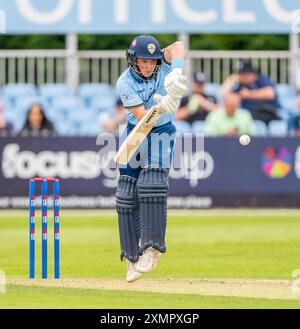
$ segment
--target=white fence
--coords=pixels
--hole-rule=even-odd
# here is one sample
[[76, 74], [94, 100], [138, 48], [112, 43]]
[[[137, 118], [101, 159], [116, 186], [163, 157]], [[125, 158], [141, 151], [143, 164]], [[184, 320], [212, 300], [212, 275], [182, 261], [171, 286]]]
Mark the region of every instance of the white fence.
[[253, 64], [257, 67], [259, 71], [269, 75], [277, 83], [293, 83], [293, 68], [297, 59], [288, 51], [233, 51], [193, 51], [189, 54], [191, 61], [191, 66], [193, 71], [201, 71], [205, 73], [209, 81], [219, 83], [223, 82], [226, 77], [235, 71], [240, 60], [251, 60]]
[[8, 50], [10, 51], [0, 51], [0, 83], [1, 85], [9, 83], [24, 83], [26, 82], [38, 85], [46, 83], [61, 83], [66, 81], [66, 63], [67, 55], [66, 51], [40, 50], [36, 51], [32, 50], [33, 51]]
[[[61, 83], [65, 82], [69, 83], [72, 87], [76, 87], [79, 83], [106, 82], [114, 85], [119, 75], [127, 66], [124, 51], [79, 51], [74, 55], [65, 50], [11, 50], [7, 51], [0, 51], [0, 85], [11, 83], [23, 83], [27, 82], [39, 85], [46, 83]], [[203, 71], [206, 75], [209, 82], [215, 82], [220, 83], [231, 73], [235, 70], [239, 60], [244, 59], [251, 59], [260, 71], [270, 75], [276, 83], [293, 83], [295, 69], [299, 61], [299, 55], [288, 51], [189, 51], [187, 57], [187, 67], [189, 76], [195, 71]]]

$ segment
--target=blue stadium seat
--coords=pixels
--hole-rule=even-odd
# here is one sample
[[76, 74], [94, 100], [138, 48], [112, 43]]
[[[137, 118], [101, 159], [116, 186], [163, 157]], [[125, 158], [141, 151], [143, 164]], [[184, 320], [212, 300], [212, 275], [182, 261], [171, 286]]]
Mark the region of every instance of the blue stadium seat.
[[205, 134], [205, 122], [203, 121], [195, 121], [194, 123], [193, 121], [192, 128], [192, 133], [193, 135], [200, 134]]
[[69, 108], [67, 109], [77, 108], [83, 105], [81, 99], [77, 96], [58, 96], [53, 99], [53, 107], [59, 108], [62, 109]]
[[264, 121], [258, 120], [254, 120], [254, 135], [258, 137], [266, 137], [268, 134], [268, 128]]
[[89, 106], [92, 97], [101, 96], [109, 96], [114, 97], [115, 95], [115, 91], [113, 87], [106, 83], [90, 83], [92, 84], [84, 83], [86, 84], [81, 84], [79, 88], [79, 95], [83, 98], [86, 103], [87, 106]]
[[53, 107], [46, 107], [45, 110], [46, 116], [53, 122], [62, 121], [66, 120], [66, 116], [63, 110], [62, 112], [61, 109]]
[[90, 99], [90, 107], [96, 108], [98, 110], [99, 114], [100, 112], [110, 110], [116, 108], [116, 98], [111, 95], [108, 95], [104, 96], [95, 96]]
[[206, 83], [205, 86], [205, 93], [209, 94], [207, 95], [212, 95], [216, 97], [218, 101], [220, 98], [220, 88], [221, 88], [220, 84], [216, 83]]
[[274, 137], [286, 137], [288, 132], [288, 125], [286, 121], [284, 121], [274, 120], [269, 123], [269, 131], [271, 136]]
[[281, 108], [277, 110], [278, 115], [280, 116], [282, 120], [288, 121], [290, 119], [291, 115], [291, 111], [289, 109], [283, 108]]
[[16, 108], [14, 108], [6, 107], [4, 112], [4, 116], [6, 120], [12, 123], [13, 123], [18, 120], [19, 114]]
[[77, 130], [73, 123], [69, 121], [57, 120], [59, 121], [54, 122], [54, 126], [56, 130], [60, 136], [73, 136], [77, 135]]
[[18, 112], [21, 111], [27, 111], [30, 107], [32, 105], [36, 103], [38, 103], [42, 105], [44, 109], [48, 107], [48, 103], [46, 99], [40, 96], [23, 96], [21, 97], [17, 97], [15, 101], [15, 105], [18, 110]]
[[99, 121], [95, 120], [90, 122], [85, 122], [81, 124], [79, 130], [79, 134], [82, 136], [97, 136], [99, 133], [101, 129], [99, 126], [98, 122]]
[[288, 84], [277, 84], [276, 86], [276, 90], [280, 99], [283, 97], [295, 97], [297, 95], [297, 91], [296, 88]]
[[177, 134], [192, 133], [192, 126], [188, 123], [187, 122], [178, 120], [179, 121], [174, 121], [174, 124], [176, 128], [176, 132]]
[[14, 129], [16, 132], [20, 132], [23, 127], [25, 123], [25, 119], [27, 118], [23, 117], [20, 117], [15, 121], [13, 122], [14, 128]]
[[78, 111], [78, 109], [84, 106], [80, 97], [76, 96], [58, 96], [53, 99], [53, 107], [57, 109], [63, 114], [67, 117]]
[[81, 124], [82, 123], [92, 123], [95, 121], [97, 121], [97, 113], [96, 113], [88, 108], [81, 108], [79, 109], [73, 113], [71, 115], [69, 119], [73, 122]]
[[280, 99], [281, 106], [285, 109], [287, 109], [291, 114], [295, 114], [297, 111], [297, 97], [295, 96], [285, 96]]
[[53, 100], [55, 98], [59, 96], [72, 96], [73, 94], [72, 90], [71, 90], [67, 84], [56, 84], [48, 83], [50, 84], [45, 84], [41, 86], [40, 87], [40, 92], [41, 96], [44, 96], [47, 100], [47, 101], [51, 103]]
[[34, 85], [32, 84], [28, 84], [20, 83], [18, 84], [8, 84], [3, 87], [3, 95], [9, 98], [12, 103], [14, 102], [17, 97], [24, 96], [35, 96], [37, 95], [37, 91]]
[[3, 103], [5, 108], [8, 107], [12, 107], [14, 106], [14, 102], [12, 101], [11, 97], [1, 94], [0, 95], [0, 103]]
[[6, 107], [5, 110], [4, 114], [5, 118], [8, 122], [12, 123], [16, 132], [19, 132], [20, 130], [23, 126], [25, 122], [26, 115], [26, 111], [20, 112], [15, 108], [10, 108]]

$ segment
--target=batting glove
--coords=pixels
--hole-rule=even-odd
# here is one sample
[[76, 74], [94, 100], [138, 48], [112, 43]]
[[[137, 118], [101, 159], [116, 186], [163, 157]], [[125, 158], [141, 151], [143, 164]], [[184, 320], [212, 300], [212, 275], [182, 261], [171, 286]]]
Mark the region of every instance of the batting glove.
[[186, 84], [187, 78], [182, 73], [182, 69], [178, 68], [175, 68], [167, 75], [164, 81], [164, 85], [165, 89], [169, 95], [178, 97], [182, 97], [183, 95], [187, 90]]
[[174, 113], [178, 108], [180, 104], [181, 98], [181, 97], [176, 96], [172, 96], [168, 94], [166, 96], [162, 96], [158, 94], [155, 94], [153, 99], [158, 105], [161, 111], [168, 114]]

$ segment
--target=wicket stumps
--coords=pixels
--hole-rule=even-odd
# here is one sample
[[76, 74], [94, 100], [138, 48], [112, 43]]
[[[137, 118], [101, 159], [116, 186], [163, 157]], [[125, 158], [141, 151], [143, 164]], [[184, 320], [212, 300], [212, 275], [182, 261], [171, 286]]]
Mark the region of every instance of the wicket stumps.
[[29, 216], [30, 220], [29, 227], [29, 276], [31, 279], [35, 278], [35, 201], [36, 183], [41, 183], [41, 192], [42, 204], [41, 208], [42, 218], [42, 278], [46, 279], [48, 275], [47, 262], [47, 242], [48, 220], [48, 183], [53, 183], [53, 197], [54, 206], [53, 204], [54, 219], [54, 278], [59, 280], [60, 274], [60, 246], [59, 217], [59, 179], [55, 178], [34, 178], [29, 180]]

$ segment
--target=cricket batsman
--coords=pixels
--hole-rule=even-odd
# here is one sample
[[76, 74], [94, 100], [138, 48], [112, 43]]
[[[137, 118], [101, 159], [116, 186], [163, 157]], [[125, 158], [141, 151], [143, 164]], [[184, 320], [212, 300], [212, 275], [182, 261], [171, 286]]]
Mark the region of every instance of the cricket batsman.
[[[116, 194], [116, 207], [118, 215], [119, 230], [121, 249], [121, 260], [128, 259], [126, 281], [132, 282], [138, 279], [141, 275], [154, 269], [162, 253], [166, 252], [165, 240], [167, 216], [168, 176], [173, 154], [174, 142], [176, 129], [172, 123], [174, 112], [178, 109], [182, 96], [186, 91], [186, 78], [183, 73], [185, 51], [183, 43], [178, 41], [161, 50], [159, 43], [153, 36], [140, 35], [133, 40], [126, 54], [129, 67], [122, 73], [117, 82], [117, 90], [127, 112], [127, 127], [126, 131], [128, 135], [152, 106], [159, 106], [162, 115], [154, 127], [140, 146], [137, 153], [140, 163], [139, 167], [133, 167], [129, 164], [125, 166], [119, 167], [120, 176], [118, 182]], [[165, 137], [168, 144], [168, 148], [151, 147], [153, 135]]]

